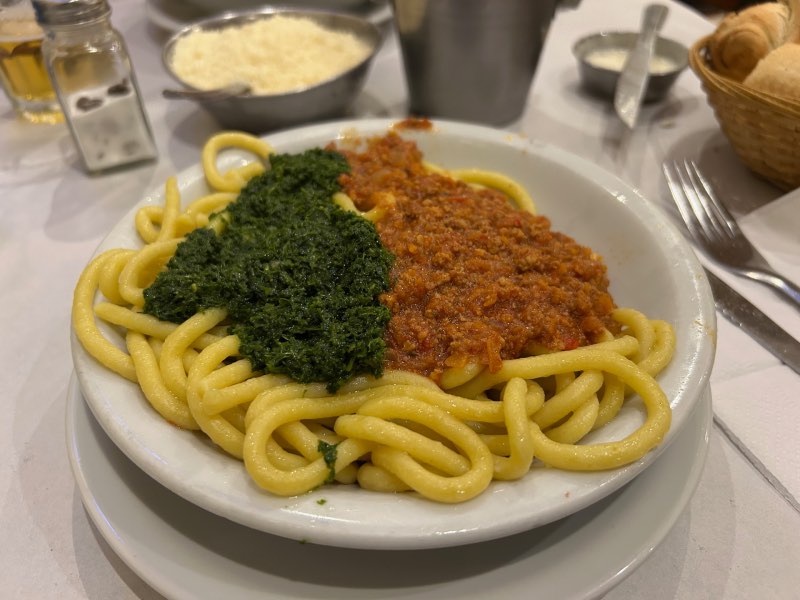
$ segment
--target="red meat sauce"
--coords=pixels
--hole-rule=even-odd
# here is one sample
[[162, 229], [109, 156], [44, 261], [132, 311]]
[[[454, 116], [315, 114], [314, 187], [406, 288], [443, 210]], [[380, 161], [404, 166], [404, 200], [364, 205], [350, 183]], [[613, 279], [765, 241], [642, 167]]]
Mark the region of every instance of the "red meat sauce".
[[412, 371], [437, 380], [446, 369], [477, 362], [496, 372], [504, 360], [527, 355], [532, 344], [555, 350], [571, 349], [597, 341], [604, 329], [617, 329], [610, 316], [614, 306], [603, 261], [590, 249], [580, 245], [566, 235], [550, 230], [550, 220], [515, 208], [503, 193], [475, 187], [425, 170], [419, 148], [392, 132], [384, 136], [367, 140], [363, 152], [339, 148], [351, 166], [351, 173], [342, 175], [339, 183], [361, 211], [381, 204], [389, 208], [376, 227], [383, 243], [396, 257], [391, 275], [393, 287], [380, 299], [393, 313], [387, 331], [387, 368]]

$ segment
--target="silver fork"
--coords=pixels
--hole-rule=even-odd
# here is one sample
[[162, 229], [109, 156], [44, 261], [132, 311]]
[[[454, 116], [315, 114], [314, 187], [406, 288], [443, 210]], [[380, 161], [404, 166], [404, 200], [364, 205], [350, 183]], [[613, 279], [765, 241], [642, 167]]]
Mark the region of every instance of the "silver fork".
[[734, 218], [716, 196], [711, 185], [699, 170], [694, 161], [685, 160], [681, 162], [675, 161], [670, 165], [664, 162], [663, 170], [674, 201], [695, 242], [710, 256], [719, 263], [742, 275], [772, 287], [792, 301], [800, 310], [800, 287], [776, 272], [744, 235]]

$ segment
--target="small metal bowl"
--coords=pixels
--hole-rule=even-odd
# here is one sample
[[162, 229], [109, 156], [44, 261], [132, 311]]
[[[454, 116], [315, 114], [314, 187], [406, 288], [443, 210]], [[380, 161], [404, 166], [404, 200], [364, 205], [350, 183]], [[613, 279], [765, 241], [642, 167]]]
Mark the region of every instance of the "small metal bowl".
[[[623, 64], [608, 66], [600, 66], [591, 59], [594, 53], [612, 50], [621, 50], [626, 53], [632, 49], [638, 36], [637, 32], [603, 32], [585, 37], [577, 41], [573, 47], [573, 53], [579, 63], [581, 81], [587, 90], [600, 96], [613, 98], [616, 86]], [[671, 62], [673, 67], [668, 70], [656, 73], [651, 72], [644, 98], [645, 103], [663, 99], [680, 74], [688, 66], [688, 48], [673, 40], [658, 36], [655, 43], [654, 56]]]
[[381, 44], [382, 34], [377, 27], [365, 19], [349, 15], [321, 11], [295, 10], [270, 7], [248, 11], [229, 12], [193, 23], [177, 32], [167, 41], [162, 53], [162, 61], [169, 75], [185, 89], [197, 90], [183, 80], [173, 71], [172, 60], [175, 44], [182, 38], [196, 31], [225, 29], [280, 15], [310, 19], [327, 29], [350, 33], [368, 45], [371, 51], [362, 61], [348, 70], [331, 78], [305, 88], [284, 93], [264, 95], [247, 94], [210, 101], [200, 100], [196, 101], [209, 111], [224, 128], [260, 133], [305, 123], [335, 118], [343, 114], [362, 89], [369, 67]]

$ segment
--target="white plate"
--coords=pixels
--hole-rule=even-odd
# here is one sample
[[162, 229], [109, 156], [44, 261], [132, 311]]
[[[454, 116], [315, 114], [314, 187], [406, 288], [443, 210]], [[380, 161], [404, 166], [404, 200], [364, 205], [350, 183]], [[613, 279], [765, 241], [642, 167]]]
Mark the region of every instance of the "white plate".
[[82, 500], [96, 528], [127, 565], [161, 593], [176, 600], [232, 598], [239, 600], [399, 597], [477, 599], [558, 598], [562, 599], [597, 598], [628, 576], [667, 535], [693, 494], [706, 458], [711, 417], [710, 395], [706, 393], [673, 445], [650, 468], [623, 489], [588, 508], [558, 522], [500, 540], [447, 549], [377, 552], [301, 544], [239, 526], [195, 507], [152, 481], [114, 446], [91, 415], [73, 377], [67, 401], [67, 435], [69, 455]]
[[[278, 0], [271, 3], [300, 8], [307, 8], [352, 11], [361, 10], [375, 3], [371, 0]], [[171, 0], [172, 3], [180, 3], [193, 5], [209, 13], [221, 12], [231, 10], [235, 11], [257, 9], [268, 3], [263, 0]]]
[[[146, 0], [145, 11], [148, 20], [156, 26], [169, 32], [176, 32], [194, 21], [208, 17], [218, 12], [231, 9], [225, 8], [223, 1], [218, 4], [222, 7], [218, 10], [213, 10], [201, 2], [178, 2], [174, 0]], [[343, 2], [328, 9], [343, 12], [364, 18], [376, 25], [380, 25], [388, 21], [393, 17], [387, 1], [368, 1], [359, 3]], [[294, 8], [303, 8], [303, 3], [287, 0], [283, 2], [277, 1], [269, 4]], [[324, 8], [324, 0], [319, 0], [315, 2], [310, 2], [305, 8]], [[254, 2], [254, 6], [264, 4]]]
[[[138, 466], [175, 493], [212, 512], [251, 527], [293, 539], [348, 547], [394, 549], [437, 547], [471, 543], [513, 534], [563, 518], [605, 497], [644, 470], [677, 435], [706, 386], [714, 354], [715, 315], [712, 298], [700, 266], [681, 236], [654, 207], [615, 177], [566, 152], [504, 132], [478, 126], [439, 122], [434, 133], [410, 132], [430, 160], [448, 167], [481, 167], [499, 170], [519, 180], [530, 190], [542, 213], [552, 218], [554, 228], [565, 232], [604, 255], [608, 266], [612, 290], [619, 305], [638, 308], [654, 318], [666, 319], [676, 327], [678, 341], [674, 360], [658, 378], [673, 407], [672, 427], [661, 446], [634, 464], [617, 470], [589, 473], [566, 472], [554, 469], [536, 469], [517, 482], [496, 482], [480, 497], [460, 505], [441, 505], [407, 494], [368, 493], [351, 486], [326, 486], [297, 498], [280, 498], [261, 491], [251, 482], [241, 463], [222, 454], [196, 434], [175, 429], [147, 405], [137, 386], [98, 365], [73, 338], [73, 359], [81, 387], [92, 410], [110, 437]], [[268, 136], [268, 140], [280, 151], [292, 152], [323, 144], [342, 135], [384, 133], [391, 121], [376, 120], [323, 124]], [[632, 399], [613, 422], [593, 434], [593, 441], [619, 440], [638, 427], [643, 417], [640, 402]], [[113, 247], [133, 247], [138, 243], [133, 224], [134, 207], [101, 244], [99, 251]], [[202, 169], [197, 165], [178, 175], [179, 186], [186, 202], [205, 191]], [[162, 202], [160, 189], [145, 197], [141, 203]], [[242, 158], [233, 154], [223, 159], [230, 165]]]

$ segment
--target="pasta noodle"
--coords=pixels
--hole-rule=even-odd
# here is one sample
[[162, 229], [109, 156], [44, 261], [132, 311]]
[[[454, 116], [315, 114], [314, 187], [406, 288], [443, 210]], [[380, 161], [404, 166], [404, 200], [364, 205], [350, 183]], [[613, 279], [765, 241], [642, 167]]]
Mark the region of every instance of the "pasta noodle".
[[[324, 384], [299, 384], [286, 376], [254, 372], [248, 360], [239, 356], [239, 338], [225, 333], [226, 310], [209, 308], [180, 324], [168, 323], [143, 313], [143, 293], [191, 230], [219, 226], [213, 215], [226, 209], [249, 179], [265, 171], [272, 148], [261, 140], [245, 134], [227, 132], [210, 138], [202, 151], [202, 164], [211, 192], [182, 208], [176, 178], [166, 181], [164, 206], [143, 206], [136, 215], [135, 226], [143, 244], [140, 249], [114, 249], [94, 258], [79, 278], [74, 294], [72, 320], [77, 338], [92, 357], [116, 373], [139, 384], [146, 400], [164, 419], [184, 429], [199, 429], [230, 456], [240, 459], [257, 485], [277, 495], [298, 495], [332, 481], [357, 484], [366, 489], [384, 492], [414, 491], [431, 500], [448, 503], [464, 502], [483, 492], [492, 480], [514, 480], [525, 476], [536, 465], [583, 471], [610, 469], [636, 461], [657, 445], [670, 427], [670, 403], [654, 378], [670, 361], [676, 342], [672, 327], [632, 309], [615, 309], [612, 317], [621, 325], [621, 333], [589, 346], [558, 352], [529, 348], [529, 356], [505, 360], [496, 372], [474, 362], [445, 371], [437, 384], [427, 377], [404, 371], [387, 371], [382, 377], [356, 376], [332, 394]], [[501, 174], [474, 169], [450, 172], [425, 162], [426, 170], [504, 192], [520, 209], [535, 212], [534, 202], [520, 184]], [[646, 415], [641, 425], [621, 440], [601, 443], [579, 443], [591, 432], [615, 419], [630, 391], [640, 396]], [[222, 173], [217, 169], [218, 154], [229, 146], [253, 153], [258, 160]], [[392, 194], [387, 194], [363, 217], [378, 222], [394, 204]], [[124, 343], [104, 334], [97, 319], [125, 332]], [[346, 194], [338, 193], [331, 199], [345, 210], [360, 212]]]

